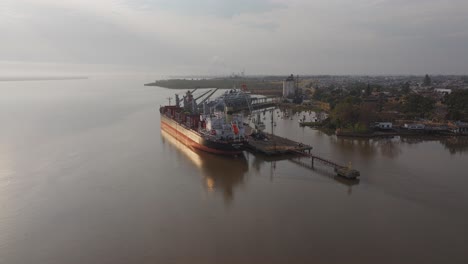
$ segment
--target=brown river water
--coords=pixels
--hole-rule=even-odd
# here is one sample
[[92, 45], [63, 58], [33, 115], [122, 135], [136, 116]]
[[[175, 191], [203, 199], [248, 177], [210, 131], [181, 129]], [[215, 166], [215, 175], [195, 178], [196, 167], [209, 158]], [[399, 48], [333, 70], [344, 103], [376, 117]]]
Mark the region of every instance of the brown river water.
[[343, 164], [349, 164], [361, 171], [360, 181], [351, 182], [335, 177], [331, 169], [316, 164], [315, 171], [288, 160], [279, 160], [257, 156], [247, 153], [234, 159], [190, 150], [160, 130], [158, 107], [177, 91], [141, 85], [154, 79], [151, 75], [126, 77], [98, 77], [84, 80], [0, 82], [0, 263], [257, 263], [468, 263], [468, 138], [420, 139], [415, 138], [366, 140], [340, 139], [309, 128], [299, 128], [297, 115], [293, 120], [276, 118], [275, 133], [313, 146], [315, 153]]

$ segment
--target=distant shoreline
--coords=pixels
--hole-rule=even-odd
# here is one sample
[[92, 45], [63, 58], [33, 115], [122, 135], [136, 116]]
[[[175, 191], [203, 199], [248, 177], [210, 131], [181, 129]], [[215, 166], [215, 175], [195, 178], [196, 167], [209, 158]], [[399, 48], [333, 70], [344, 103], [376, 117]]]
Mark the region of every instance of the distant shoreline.
[[240, 89], [244, 84], [246, 89], [254, 94], [270, 96], [278, 96], [282, 94], [282, 81], [257, 78], [213, 78], [211, 79], [178, 79], [158, 80], [154, 82], [143, 84], [146, 86], [160, 87], [170, 89], [184, 89], [207, 88], [231, 89], [236, 88]]
[[0, 81], [5, 81], [3, 82], [10, 81], [43, 81], [62, 80], [71, 80], [88, 79], [88, 77], [84, 76], [66, 76], [62, 77], [0, 77]]

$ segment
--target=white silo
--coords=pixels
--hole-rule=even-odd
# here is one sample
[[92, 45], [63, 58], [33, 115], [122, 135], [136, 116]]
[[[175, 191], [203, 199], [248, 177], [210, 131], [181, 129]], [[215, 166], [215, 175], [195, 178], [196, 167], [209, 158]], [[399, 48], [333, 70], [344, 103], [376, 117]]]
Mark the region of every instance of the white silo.
[[288, 78], [283, 81], [283, 97], [288, 98], [294, 97], [295, 93], [295, 85], [294, 76], [291, 74]]

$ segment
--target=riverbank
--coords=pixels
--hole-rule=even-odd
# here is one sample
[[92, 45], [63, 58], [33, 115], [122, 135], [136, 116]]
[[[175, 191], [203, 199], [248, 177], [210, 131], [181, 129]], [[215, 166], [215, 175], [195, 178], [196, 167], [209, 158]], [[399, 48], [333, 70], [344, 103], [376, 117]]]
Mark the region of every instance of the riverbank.
[[468, 136], [468, 135], [452, 133], [447, 131], [440, 131], [434, 132], [436, 131], [419, 130], [397, 129], [390, 131], [377, 131], [361, 132], [345, 131], [337, 129], [335, 133], [338, 137], [357, 137], [364, 138], [387, 137], [393, 137], [397, 136], [406, 137], [418, 136], [441, 137], [464, 137]]
[[448, 130], [424, 129], [409, 129], [401, 127], [395, 127], [392, 129], [384, 130], [375, 128], [365, 129], [364, 126], [361, 130], [345, 129], [341, 128], [335, 129], [334, 125], [330, 123], [330, 119], [328, 118], [320, 122], [299, 122], [299, 127], [309, 127], [317, 129], [330, 135], [334, 134], [339, 137], [367, 138], [392, 137], [398, 136], [405, 137], [430, 137], [435, 138], [458, 137], [468, 137], [468, 134], [464, 133], [456, 133], [452, 131]]

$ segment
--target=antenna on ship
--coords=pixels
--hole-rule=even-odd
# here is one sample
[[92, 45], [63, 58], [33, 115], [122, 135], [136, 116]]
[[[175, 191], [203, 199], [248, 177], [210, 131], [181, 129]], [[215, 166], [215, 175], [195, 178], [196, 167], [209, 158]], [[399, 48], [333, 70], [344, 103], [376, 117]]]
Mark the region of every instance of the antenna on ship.
[[171, 101], [172, 99], [173, 98], [169, 97], [167, 98], [169, 102], [169, 107], [171, 105]]

